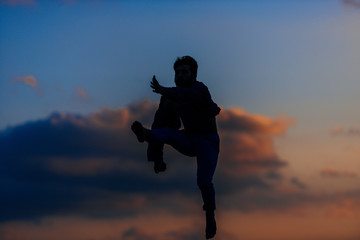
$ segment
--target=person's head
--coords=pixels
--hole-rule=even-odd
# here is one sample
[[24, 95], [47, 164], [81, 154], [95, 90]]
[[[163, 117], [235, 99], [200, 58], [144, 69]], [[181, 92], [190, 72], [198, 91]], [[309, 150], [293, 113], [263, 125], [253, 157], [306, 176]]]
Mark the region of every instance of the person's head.
[[193, 58], [189, 56], [184, 56], [182, 57], [177, 59], [175, 62], [173, 67], [175, 72], [175, 82], [176, 86], [183, 87], [189, 87], [193, 85], [196, 81], [198, 65], [194, 58]]

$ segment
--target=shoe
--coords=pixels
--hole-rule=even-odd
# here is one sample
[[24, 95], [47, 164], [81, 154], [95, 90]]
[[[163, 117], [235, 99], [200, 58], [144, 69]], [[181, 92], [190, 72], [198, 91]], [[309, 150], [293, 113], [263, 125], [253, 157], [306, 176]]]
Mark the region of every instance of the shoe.
[[217, 229], [216, 224], [214, 213], [213, 211], [208, 211], [210, 212], [206, 212], [206, 239], [210, 239], [214, 237], [216, 234]]
[[160, 172], [164, 172], [166, 169], [166, 163], [162, 161], [155, 161], [154, 164], [154, 170], [157, 175]]
[[145, 130], [141, 123], [137, 121], [134, 121], [131, 127], [132, 130], [136, 136], [139, 142], [141, 142], [141, 143], [145, 141]]

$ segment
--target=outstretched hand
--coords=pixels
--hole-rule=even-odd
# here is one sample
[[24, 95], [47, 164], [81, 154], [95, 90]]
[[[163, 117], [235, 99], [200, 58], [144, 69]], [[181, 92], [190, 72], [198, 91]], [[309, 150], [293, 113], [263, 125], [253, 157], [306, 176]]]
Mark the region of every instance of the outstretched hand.
[[153, 90], [153, 92], [158, 93], [162, 95], [166, 92], [165, 91], [164, 87], [160, 85], [158, 81], [156, 79], [155, 74], [153, 77], [150, 85]]

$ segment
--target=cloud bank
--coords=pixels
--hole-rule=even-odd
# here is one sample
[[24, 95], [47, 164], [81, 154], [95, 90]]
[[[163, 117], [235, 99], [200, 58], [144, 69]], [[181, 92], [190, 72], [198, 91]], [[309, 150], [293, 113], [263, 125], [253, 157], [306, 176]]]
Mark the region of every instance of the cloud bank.
[[[31, 219], [54, 215], [73, 214], [94, 217], [112, 215], [120, 217], [138, 213], [140, 209], [162, 207], [174, 212], [188, 211], [189, 206], [200, 206], [195, 174], [195, 161], [167, 148], [165, 155], [169, 168], [164, 174], [157, 175], [152, 172], [152, 167], [146, 160], [146, 144], [139, 144], [130, 130], [130, 125], [134, 120], [138, 120], [149, 126], [158, 105], [145, 100], [119, 109], [105, 108], [87, 116], [63, 113], [54, 113], [47, 118], [6, 129], [0, 133], [1, 180], [5, 195], [0, 201], [1, 214], [0, 220]], [[215, 185], [219, 194], [234, 194], [249, 188], [272, 188], [270, 173], [274, 174], [282, 167], [286, 166], [286, 162], [278, 157], [274, 149], [272, 137], [286, 133], [286, 129], [295, 121], [289, 118], [273, 119], [268, 117], [247, 113], [243, 110], [234, 108], [224, 109], [218, 118], [219, 130], [222, 142], [218, 169], [216, 173]], [[171, 200], [164, 203], [164, 199]]]
[[[130, 129], [131, 121], [138, 120], [150, 127], [157, 104], [144, 100], [119, 109], [105, 108], [86, 116], [66, 113], [53, 113], [47, 118], [12, 127], [0, 132], [0, 184], [2, 191], [0, 202], [0, 239], [7, 239], [78, 239], [170, 239], [174, 240], [187, 239], [199, 239], [203, 237], [204, 223], [201, 207], [201, 197], [196, 185], [196, 159], [185, 157], [170, 148], [165, 148], [165, 160], [168, 165], [168, 171], [158, 175], [153, 172], [151, 163], [146, 161], [146, 144], [139, 144]], [[287, 219], [294, 220], [299, 215], [308, 225], [309, 234], [302, 233], [301, 239], [315, 239], [310, 237], [322, 231], [315, 227], [311, 228], [308, 222], [312, 219], [323, 219], [325, 227], [327, 218], [353, 221], [345, 224], [353, 229], [359, 229], [354, 224], [354, 219], [358, 219], [360, 191], [344, 191], [340, 193], [312, 193], [307, 185], [295, 177], [288, 179], [281, 172], [289, 164], [277, 154], [274, 145], [274, 137], [284, 135], [295, 120], [285, 117], [273, 118], [249, 113], [239, 108], [223, 109], [218, 118], [219, 131], [221, 138], [221, 151], [214, 181], [217, 194], [219, 229], [218, 238], [235, 239], [252, 235], [254, 239], [263, 239], [267, 232], [273, 233], [273, 227], [265, 227], [275, 221], [284, 221], [285, 226], [290, 227]], [[239, 221], [254, 225], [252, 229], [256, 229], [259, 220], [264, 221], [264, 234], [256, 238], [256, 233], [247, 227], [238, 226]], [[325, 177], [340, 178], [353, 176], [347, 172], [336, 172], [326, 169], [321, 173]], [[340, 233], [343, 240], [345, 236], [357, 236], [355, 230], [344, 232]], [[279, 234], [285, 239], [290, 239], [291, 232]]]

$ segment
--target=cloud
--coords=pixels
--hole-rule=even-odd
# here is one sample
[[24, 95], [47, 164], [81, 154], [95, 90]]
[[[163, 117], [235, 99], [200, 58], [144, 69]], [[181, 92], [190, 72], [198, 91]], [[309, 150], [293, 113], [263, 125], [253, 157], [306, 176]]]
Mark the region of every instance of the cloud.
[[[338, 240], [354, 240], [359, 238], [359, 198], [342, 197], [329, 204], [325, 199], [334, 199], [333, 195], [328, 195], [311, 205], [303, 205], [301, 197], [294, 203], [294, 207], [285, 211], [275, 211], [271, 209], [267, 211], [244, 212], [220, 209], [216, 212], [218, 227], [218, 232], [215, 239], [245, 239], [262, 240], [272, 236], [277, 239], [293, 239], [294, 234], [298, 239], [317, 240], [333, 239]], [[38, 240], [43, 239], [60, 240], [64, 239], [71, 240], [116, 240], [120, 239], [131, 240], [137, 239], [180, 240], [187, 239], [191, 240], [204, 239], [204, 217], [199, 210], [186, 215], [177, 215], [152, 210], [143, 212], [140, 216], [134, 216], [123, 219], [113, 218], [84, 218], [71, 215], [60, 217], [52, 217], [30, 222], [22, 221], [13, 221], [0, 224], [0, 239], [9, 240]], [[307, 231], [300, 231], [306, 227]]]
[[356, 136], [360, 136], [360, 129], [351, 127], [347, 128], [345, 128], [337, 125], [333, 127], [331, 131], [333, 135], [341, 135]]
[[43, 91], [39, 88], [38, 80], [33, 76], [32, 75], [29, 75], [25, 76], [19, 76], [15, 77], [10, 81], [14, 83], [21, 82], [29, 86], [35, 90], [37, 94], [37, 95], [41, 96], [43, 95]]
[[221, 142], [221, 147], [218, 170], [221, 170], [217, 173], [224, 186], [223, 190], [233, 191], [232, 186], [243, 187], [253, 184], [253, 186], [264, 188], [270, 187], [268, 183], [268, 173], [275, 173], [282, 167], [287, 165], [286, 161], [282, 160], [276, 153], [273, 142], [273, 137], [279, 135], [283, 135], [288, 127], [294, 124], [295, 120], [284, 116], [282, 116], [277, 119], [272, 118], [256, 114], [247, 113], [243, 109], [237, 108], [232, 108], [228, 109], [223, 109], [218, 118], [218, 125], [220, 130]]
[[203, 239], [205, 234], [200, 234], [203, 232], [196, 229], [182, 229], [173, 231], [169, 231], [161, 234], [150, 234], [143, 231], [138, 228], [132, 227], [123, 232], [121, 239], [126, 240], [179, 240], [183, 239], [192, 240]]
[[[163, 174], [157, 175], [153, 173], [151, 164], [146, 161], [146, 144], [139, 144], [129, 127], [135, 119], [150, 127], [157, 104], [144, 100], [118, 109], [106, 108], [88, 115], [81, 115], [62, 113], [53, 113], [48, 118], [19, 125], [0, 132], [0, 154], [1, 158], [0, 179], [4, 195], [0, 200], [0, 221], [16, 219], [34, 219], [53, 215], [72, 214], [90, 217], [111, 216], [123, 217], [136, 214], [150, 207], [169, 210], [176, 214], [182, 214], [202, 204], [199, 200], [199, 192], [196, 185], [196, 171], [195, 161], [182, 156], [169, 148], [165, 149], [165, 158], [168, 164], [168, 170]], [[215, 177], [215, 186], [219, 195], [231, 195], [250, 188], [267, 190], [274, 188], [274, 179], [282, 180], [278, 170], [288, 164], [276, 154], [273, 143], [273, 137], [285, 133], [287, 128], [295, 121], [284, 117], [277, 119], [247, 113], [239, 108], [223, 109], [218, 121], [222, 144], [218, 167]]]
[[360, 136], [360, 129], [350, 128], [348, 131], [348, 133], [349, 135]]
[[[202, 223], [204, 219], [192, 216], [176, 216], [163, 213], [156, 213], [146, 214], [145, 212], [144, 217], [130, 217], [126, 219], [91, 219], [69, 216], [53, 218], [45, 218], [37, 222], [11, 222], [0, 225], [0, 239], [5, 240], [20, 240], [24, 239], [31, 240], [46, 239], [59, 240], [63, 239], [74, 240], [87, 240], [91, 239], [102, 240], [149, 240], [153, 239], [160, 240], [184, 240], [182, 239], [192, 240], [203, 239], [205, 235]], [[220, 230], [218, 235], [229, 235], [224, 230]]]
[[34, 88], [38, 87], [38, 83], [35, 77], [30, 75], [29, 76], [17, 77], [13, 79], [13, 82], [23, 82], [28, 85], [32, 87], [33, 88]]
[[331, 206], [332, 210], [331, 217], [336, 218], [348, 218], [353, 219], [356, 217], [357, 213], [355, 206], [356, 204], [354, 199], [348, 198], [344, 198], [336, 204], [335, 204]]
[[350, 6], [358, 8], [360, 8], [360, 1], [358, 0], [344, 0], [342, 1], [344, 5]]
[[284, 134], [287, 128], [295, 123], [295, 119], [289, 118], [285, 116], [280, 116], [279, 118], [275, 119], [265, 116], [257, 114], [253, 114], [247, 113], [243, 109], [239, 108], [230, 108], [221, 112], [218, 121], [219, 128], [223, 131], [247, 132], [254, 134], [280, 135]]
[[75, 93], [76, 97], [77, 97], [81, 99], [86, 100], [90, 98], [90, 96], [86, 89], [82, 87], [78, 87], [75, 89]]
[[344, 132], [344, 131], [343, 127], [337, 125], [333, 127], [331, 133], [337, 135], [335, 134], [340, 134]]
[[294, 177], [292, 178], [291, 178], [290, 182], [294, 185], [301, 189], [305, 189], [307, 188], [306, 184], [305, 184], [298, 179], [299, 178]]
[[336, 178], [357, 178], [358, 174], [356, 172], [348, 171], [343, 170], [343, 171], [332, 168], [328, 167], [330, 168], [325, 168], [320, 172], [323, 177]]

